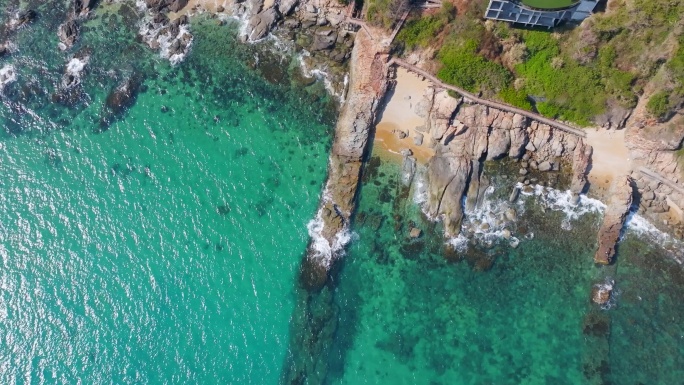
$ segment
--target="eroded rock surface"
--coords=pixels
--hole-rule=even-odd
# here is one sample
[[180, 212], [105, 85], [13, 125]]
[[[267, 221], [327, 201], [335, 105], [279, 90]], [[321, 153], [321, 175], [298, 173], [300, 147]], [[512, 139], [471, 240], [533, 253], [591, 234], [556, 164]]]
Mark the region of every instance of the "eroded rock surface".
[[451, 97], [446, 91], [428, 88], [422, 100], [418, 101], [415, 108], [417, 115], [425, 117], [425, 126], [418, 131], [425, 132], [424, 141], [435, 150], [435, 156], [428, 162], [427, 171], [428, 195], [424, 210], [429, 217], [444, 220], [446, 237], [455, 237], [460, 233], [463, 216], [463, 199], [465, 194], [466, 212], [473, 211], [483, 196], [488, 184], [481, 183], [481, 172], [484, 161], [508, 157], [521, 160], [520, 175], [526, 175], [532, 171], [541, 172], [559, 171], [562, 165], [572, 165], [573, 178], [570, 189], [577, 195], [584, 190], [591, 157], [591, 147], [578, 136], [529, 119], [521, 115]]

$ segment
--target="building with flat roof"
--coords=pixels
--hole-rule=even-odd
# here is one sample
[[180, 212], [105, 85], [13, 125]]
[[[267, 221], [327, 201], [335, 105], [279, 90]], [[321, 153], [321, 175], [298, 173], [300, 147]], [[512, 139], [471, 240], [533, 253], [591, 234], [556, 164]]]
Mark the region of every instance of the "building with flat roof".
[[590, 15], [598, 3], [598, 0], [490, 0], [489, 5], [484, 16], [489, 19], [514, 23], [529, 26], [536, 26], [552, 28], [563, 22], [569, 21], [580, 22]]

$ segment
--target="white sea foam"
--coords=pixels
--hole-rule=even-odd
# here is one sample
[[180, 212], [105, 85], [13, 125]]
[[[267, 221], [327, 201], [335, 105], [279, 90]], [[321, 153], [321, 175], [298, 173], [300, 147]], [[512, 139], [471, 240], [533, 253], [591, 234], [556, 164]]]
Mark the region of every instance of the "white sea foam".
[[8, 64], [0, 68], [0, 91], [2, 91], [6, 85], [13, 83], [17, 80], [17, 74], [14, 66]]
[[469, 242], [469, 238], [462, 234], [459, 234], [458, 236], [450, 238], [445, 242], [450, 245], [458, 252], [464, 252], [467, 250]]
[[[323, 81], [325, 88], [329, 94], [336, 98], [341, 102], [343, 101], [344, 93], [344, 87], [342, 91], [335, 90], [333, 81], [331, 79], [331, 75], [327, 72], [328, 68], [325, 66], [310, 68], [305, 59], [306, 57], [310, 57], [310, 53], [304, 49], [297, 57], [302, 73], [307, 77], [314, 77], [319, 80]], [[348, 80], [345, 76], [346, 81], [348, 82]], [[344, 86], [346, 89], [346, 82]]]
[[530, 193], [525, 193], [522, 189], [525, 186], [519, 183], [517, 186], [521, 188], [521, 195], [528, 196], [534, 195], [539, 203], [545, 209], [549, 209], [555, 211], [562, 211], [565, 215], [565, 219], [562, 228], [567, 229], [571, 229], [571, 221], [576, 220], [582, 216], [589, 213], [602, 213], [606, 210], [606, 205], [597, 199], [589, 198], [584, 195], [579, 195], [579, 202], [575, 203], [572, 192], [568, 190], [564, 191], [557, 190], [539, 185], [534, 185], [534, 190]]
[[615, 306], [617, 301], [617, 297], [620, 295], [619, 291], [615, 287], [615, 283], [613, 279], [607, 276], [604, 283], [594, 285], [598, 291], [599, 295], [608, 293], [609, 297], [608, 301], [600, 306], [602, 310], [608, 310]]
[[[158, 47], [161, 57], [169, 60], [172, 65], [176, 65], [182, 62], [190, 51], [194, 40], [193, 36], [190, 32], [188, 25], [180, 25], [178, 34], [174, 36], [168, 31], [163, 34], [161, 33], [165, 26], [160, 24], [153, 24], [151, 14], [143, 18], [139, 24], [139, 33], [150, 47]], [[171, 48], [176, 41], [184, 41], [188, 41], [182, 53], [171, 53]]]
[[413, 182], [414, 189], [413, 202], [418, 205], [423, 205], [427, 200], [428, 196], [427, 189], [427, 185], [424, 173], [416, 171], [414, 178], [414, 184]]
[[67, 73], [74, 76], [79, 76], [84, 69], [87, 64], [89, 60], [88, 56], [80, 58], [73, 58], [67, 63], [66, 70]]
[[[317, 211], [316, 217], [307, 224], [308, 233], [311, 239], [311, 247], [314, 252], [311, 256], [328, 269], [336, 258], [344, 256], [346, 245], [354, 239], [355, 234], [350, 231], [346, 224], [341, 231], [335, 234], [332, 244], [322, 235], [325, 225], [322, 216], [322, 208]], [[322, 192], [321, 202], [331, 202], [332, 198], [327, 187]]]
[[645, 218], [634, 211], [631, 211], [628, 216], [625, 223], [626, 231], [630, 231], [655, 243], [670, 251], [674, 259], [680, 264], [684, 264], [684, 242], [678, 240], [671, 236], [671, 235], [661, 231]]

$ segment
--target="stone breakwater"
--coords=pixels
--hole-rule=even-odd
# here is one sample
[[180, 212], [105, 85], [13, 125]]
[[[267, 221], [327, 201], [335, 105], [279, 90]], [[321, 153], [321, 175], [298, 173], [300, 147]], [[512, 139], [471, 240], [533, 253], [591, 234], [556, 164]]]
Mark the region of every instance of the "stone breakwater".
[[387, 87], [387, 68], [388, 54], [378, 41], [365, 32], [359, 32], [352, 52], [347, 100], [342, 108], [336, 127], [334, 140], [329, 162], [328, 177], [316, 218], [309, 227], [311, 239], [302, 267], [302, 281], [306, 287], [319, 287], [325, 283], [328, 270], [333, 262], [342, 252], [347, 240], [346, 233], [355, 208], [357, 190], [364, 158], [369, 140], [369, 134], [374, 124], [379, 105], [383, 98]]

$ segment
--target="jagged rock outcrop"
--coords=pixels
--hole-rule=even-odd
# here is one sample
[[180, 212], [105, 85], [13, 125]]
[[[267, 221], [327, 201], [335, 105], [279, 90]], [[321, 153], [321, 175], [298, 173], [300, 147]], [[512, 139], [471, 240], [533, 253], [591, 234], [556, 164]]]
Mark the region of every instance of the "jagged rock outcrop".
[[425, 126], [418, 129], [430, 140], [429, 144], [436, 152], [427, 167], [427, 186], [428, 195], [424, 209], [430, 217], [444, 219], [446, 237], [458, 236], [463, 215], [462, 201], [466, 194], [466, 212], [473, 211], [487, 186], [481, 183], [481, 162], [505, 157], [522, 158], [520, 174], [527, 175], [530, 169], [538, 172], [559, 171], [562, 164], [572, 164], [573, 178], [571, 190], [579, 195], [584, 189], [591, 156], [591, 148], [578, 136], [529, 119], [517, 114], [451, 97], [446, 92], [428, 88], [422, 100], [418, 101], [415, 108], [417, 114], [425, 118]]
[[27, 10], [23, 10], [16, 13], [12, 19], [8, 22], [7, 27], [9, 31], [13, 31], [26, 25], [33, 21], [38, 15], [34, 10], [29, 9]]
[[280, 15], [275, 7], [271, 7], [251, 17], [247, 26], [247, 35], [250, 41], [260, 40], [266, 36], [280, 18]]
[[625, 136], [626, 144], [634, 161], [655, 171], [675, 182], [684, 181], [684, 169], [678, 158], [677, 152], [681, 147], [684, 140], [684, 116], [675, 116], [671, 121], [666, 124], [640, 127], [636, 126], [628, 127]]
[[96, 1], [94, 0], [74, 0], [73, 5], [74, 3], [74, 15], [79, 16], [85, 16], [91, 11], [93, 6], [94, 6]]
[[147, 0], [145, 1], [147, 8], [154, 12], [177, 12], [181, 10], [188, 4], [188, 0]]
[[592, 152], [593, 152], [592, 147], [586, 144], [583, 139], [579, 139], [573, 153], [572, 172], [573, 177], [572, 178], [570, 189], [575, 196], [575, 200], [579, 199], [579, 194], [583, 193], [588, 182], [587, 177], [588, 170], [590, 165]]
[[186, 14], [171, 21], [165, 13], [160, 13], [154, 10], [156, 8], [148, 8], [145, 20], [140, 26], [139, 33], [146, 44], [152, 49], [159, 50], [162, 57], [167, 59], [173, 64], [177, 64], [183, 60], [190, 50], [193, 42], [193, 37], [188, 28], [189, 20]]
[[78, 36], [79, 32], [79, 27], [75, 20], [70, 20], [65, 23], [61, 25], [58, 30], [58, 36], [60, 41], [59, 46], [59, 50], [67, 50], [73, 46]]
[[606, 265], [611, 263], [615, 255], [617, 243], [628, 213], [632, 204], [633, 196], [633, 189], [631, 177], [626, 176], [615, 180], [611, 188], [610, 200], [606, 211], [604, 215], [603, 221], [598, 233], [598, 248], [595, 254], [594, 259], [595, 263]]
[[299, 2], [299, 0], [280, 0], [278, 3], [278, 10], [281, 15], [287, 16], [292, 12]]

